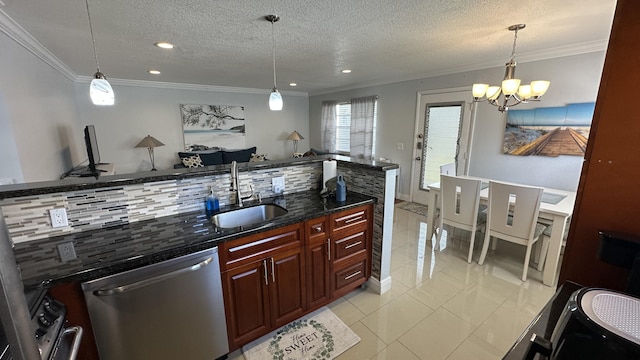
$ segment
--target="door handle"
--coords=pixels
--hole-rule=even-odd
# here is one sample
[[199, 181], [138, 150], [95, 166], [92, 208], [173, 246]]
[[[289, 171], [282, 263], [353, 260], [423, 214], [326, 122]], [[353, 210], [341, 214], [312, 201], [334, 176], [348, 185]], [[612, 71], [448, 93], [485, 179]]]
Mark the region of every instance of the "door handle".
[[419, 156], [415, 158], [416, 161], [420, 161], [421, 160], [421, 156], [420, 158]]
[[143, 287], [162, 281], [166, 280], [185, 273], [196, 271], [210, 264], [214, 259], [210, 257], [203, 261], [191, 266], [157, 276], [149, 278], [128, 284], [115, 287], [116, 288], [95, 290], [93, 294], [97, 296], [106, 296], [120, 294]]
[[268, 271], [266, 261], [268, 260], [264, 259], [263, 261], [264, 275], [265, 285], [269, 286], [268, 285]]
[[77, 357], [79, 349], [83, 334], [83, 328], [79, 326], [75, 326], [64, 329], [62, 336], [73, 333], [74, 335], [71, 350], [68, 357], [68, 360], [75, 360]]
[[275, 272], [274, 261], [273, 257], [270, 258], [271, 262], [271, 268], [272, 280], [275, 284], [276, 279], [275, 281]]
[[329, 238], [327, 238], [327, 244], [328, 252], [327, 250], [328, 261], [331, 261], [331, 239]]

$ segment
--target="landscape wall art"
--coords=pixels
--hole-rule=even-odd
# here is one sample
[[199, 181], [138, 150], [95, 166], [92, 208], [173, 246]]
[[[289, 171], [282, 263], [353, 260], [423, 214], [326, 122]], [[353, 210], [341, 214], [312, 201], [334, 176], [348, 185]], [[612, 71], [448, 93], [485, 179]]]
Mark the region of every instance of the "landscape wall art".
[[180, 104], [185, 148], [186, 151], [210, 148], [240, 149], [246, 147], [245, 124], [244, 106], [214, 105], [196, 105]]
[[507, 115], [507, 122], [504, 136], [503, 153], [513, 155], [525, 156], [529, 155], [550, 156], [569, 155], [584, 156], [594, 111], [595, 103], [581, 103], [569, 104], [563, 107], [552, 107], [523, 110], [508, 110]]

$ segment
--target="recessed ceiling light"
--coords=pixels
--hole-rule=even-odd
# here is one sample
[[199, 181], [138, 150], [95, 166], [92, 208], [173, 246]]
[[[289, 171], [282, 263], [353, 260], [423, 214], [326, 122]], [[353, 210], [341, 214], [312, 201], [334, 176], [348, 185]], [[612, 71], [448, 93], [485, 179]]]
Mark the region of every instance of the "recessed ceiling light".
[[352, 70], [348, 69], [344, 69], [342, 70], [341, 71], [341, 72], [347, 74], [352, 72]]
[[293, 87], [297, 86], [297, 83], [293, 82], [289, 83], [289, 85]]
[[158, 42], [154, 44], [156, 46], [165, 49], [170, 49], [174, 48], [174, 45], [170, 43], [166, 42]]
[[154, 75], [158, 75], [162, 73], [161, 72], [157, 70], [150, 70], [147, 72]]

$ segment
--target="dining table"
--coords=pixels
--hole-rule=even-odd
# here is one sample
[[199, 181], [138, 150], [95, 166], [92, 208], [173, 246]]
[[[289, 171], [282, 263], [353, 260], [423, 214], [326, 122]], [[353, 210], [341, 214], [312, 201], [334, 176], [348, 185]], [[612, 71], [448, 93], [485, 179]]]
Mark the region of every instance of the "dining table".
[[[557, 275], [563, 238], [567, 221], [572, 215], [577, 192], [550, 188], [543, 188], [543, 192], [538, 217], [538, 222], [549, 225], [551, 225], [551, 230], [548, 251], [543, 271], [543, 283], [548, 286], [555, 286], [557, 282]], [[434, 236], [436, 225], [436, 211], [439, 207], [438, 202], [440, 191], [440, 181], [432, 184], [428, 185], [428, 202], [427, 221], [429, 240]], [[482, 205], [488, 203], [489, 189], [489, 183], [491, 179], [468, 176], [459, 176], [466, 178], [479, 179], [483, 182], [480, 193], [480, 201]], [[513, 183], [509, 182], [510, 184], [521, 185]]]

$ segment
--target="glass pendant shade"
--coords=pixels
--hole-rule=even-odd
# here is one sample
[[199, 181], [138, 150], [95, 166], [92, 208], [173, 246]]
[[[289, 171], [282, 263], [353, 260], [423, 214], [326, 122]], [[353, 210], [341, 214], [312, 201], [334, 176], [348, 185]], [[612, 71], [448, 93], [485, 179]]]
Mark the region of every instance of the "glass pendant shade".
[[486, 95], [487, 99], [492, 100], [493, 100], [497, 99], [501, 92], [501, 88], [498, 86], [489, 86], [487, 90]]
[[535, 98], [541, 97], [541, 96], [545, 94], [549, 87], [550, 83], [549, 81], [532, 81], [531, 84], [531, 95]]
[[531, 86], [529, 85], [523, 85], [521, 86], [520, 86], [517, 93], [519, 98], [522, 100], [528, 100], [531, 96]]
[[505, 96], [510, 96], [514, 94], [518, 91], [518, 87], [520, 86], [520, 79], [507, 79], [502, 81], [502, 91]]
[[92, 101], [94, 105], [113, 105], [115, 101], [114, 93], [112, 87], [102, 73], [98, 72], [94, 75], [94, 79], [91, 81], [90, 88], [90, 96]]
[[273, 90], [270, 95], [269, 100], [269, 106], [270, 110], [274, 111], [278, 111], [282, 110], [283, 106], [283, 100], [281, 95], [278, 90], [274, 87]]
[[474, 99], [475, 98], [482, 98], [485, 94], [486, 93], [489, 86], [488, 84], [473, 84], [472, 91]]

